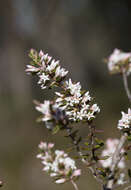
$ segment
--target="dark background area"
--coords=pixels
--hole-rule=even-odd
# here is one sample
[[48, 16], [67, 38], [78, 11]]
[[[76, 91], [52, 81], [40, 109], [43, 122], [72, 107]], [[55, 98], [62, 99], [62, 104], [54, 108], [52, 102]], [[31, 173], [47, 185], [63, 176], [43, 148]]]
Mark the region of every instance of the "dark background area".
[[[41, 91], [37, 83], [37, 79], [27, 76], [25, 72], [25, 68], [29, 61], [28, 54], [30, 48], [34, 48], [38, 50], [42, 49], [61, 61], [62, 66], [69, 70], [69, 76], [75, 81], [80, 81], [84, 89], [89, 90], [91, 94], [101, 108], [101, 112], [97, 118], [96, 123], [98, 129], [103, 129], [104, 133], [99, 136], [104, 139], [111, 137], [119, 137], [120, 135], [117, 129], [117, 122], [121, 117], [120, 113], [122, 110], [126, 112], [128, 107], [130, 106], [123, 88], [122, 79], [120, 76], [110, 76], [108, 72], [107, 67], [103, 60], [109, 56], [116, 47], [125, 51], [131, 51], [131, 0], [125, 0], [58, 0], [6, 0], [0, 2], [0, 125], [1, 129], [0, 136], [0, 177], [6, 182], [2, 190], [38, 190], [55, 189], [53, 190], [67, 189], [74, 190], [70, 184], [61, 185], [54, 185], [49, 176], [48, 176], [41, 171], [42, 167], [39, 160], [36, 159], [37, 149], [38, 143], [42, 140], [53, 141], [56, 143], [56, 147], [60, 149], [67, 145], [67, 141], [63, 140], [62, 133], [52, 137], [43, 124], [37, 124], [35, 121], [39, 114], [35, 110], [33, 103], [33, 99], [41, 100], [48, 99], [49, 95], [47, 91]], [[84, 170], [81, 178], [78, 183], [80, 190], [100, 189], [88, 170]], [[87, 135], [85, 128], [83, 134]]]

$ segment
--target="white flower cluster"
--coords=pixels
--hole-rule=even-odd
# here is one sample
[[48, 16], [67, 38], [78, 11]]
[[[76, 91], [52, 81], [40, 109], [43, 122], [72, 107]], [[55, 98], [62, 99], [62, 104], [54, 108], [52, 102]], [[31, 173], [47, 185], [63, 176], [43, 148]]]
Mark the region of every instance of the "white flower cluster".
[[64, 151], [58, 150], [53, 151], [54, 144], [50, 143], [47, 144], [46, 142], [42, 142], [39, 144], [39, 148], [41, 152], [41, 153], [37, 155], [37, 158], [41, 159], [41, 161], [44, 166], [43, 171], [45, 171], [49, 173], [51, 177], [54, 177], [55, 179], [55, 183], [63, 183], [70, 180], [78, 178], [81, 174], [81, 170], [76, 168], [75, 161], [69, 157], [68, 156]]
[[41, 120], [45, 122], [47, 121], [51, 121], [53, 119], [52, 110], [53, 109], [58, 109], [65, 112], [65, 114], [68, 118], [69, 121], [81, 121], [85, 120], [86, 121], [90, 121], [95, 118], [96, 114], [101, 111], [97, 105], [98, 104], [91, 104], [91, 102], [92, 98], [90, 96], [88, 91], [82, 94], [81, 87], [80, 83], [72, 83], [71, 79], [68, 80], [70, 81], [66, 81], [63, 93], [56, 92], [56, 99], [54, 103], [53, 104], [51, 103], [53, 102], [45, 100], [43, 104], [36, 105], [36, 109], [42, 113], [42, 118]]
[[130, 129], [131, 127], [131, 110], [129, 107], [128, 112], [129, 113], [120, 112], [122, 113], [122, 117], [121, 120], [118, 121], [118, 129], [122, 130], [123, 129]]
[[39, 77], [38, 85], [39, 84], [40, 84], [42, 89], [46, 88], [48, 86], [50, 87], [54, 85], [61, 87], [61, 92], [56, 92], [56, 97], [54, 101], [44, 101], [44, 103], [42, 103], [36, 106], [36, 109], [42, 113], [42, 118], [40, 119], [44, 122], [52, 121], [53, 120], [52, 109], [56, 110], [60, 110], [65, 113], [65, 114], [68, 119], [68, 121], [74, 122], [85, 121], [89, 121], [93, 120], [100, 111], [99, 107], [95, 104], [92, 103], [92, 99], [89, 94], [89, 91], [85, 92], [86, 91], [82, 91], [81, 87], [80, 82], [74, 83], [71, 79], [64, 81], [63, 81], [68, 73], [69, 72], [59, 66], [59, 61], [56, 61], [46, 54], [44, 54], [41, 50], [38, 54], [35, 50], [31, 50], [30, 55], [30, 56], [32, 60], [31, 64], [27, 66], [26, 72], [31, 73], [36, 73]]
[[[100, 162], [102, 166], [102, 167], [106, 168], [110, 168], [112, 164], [112, 158], [113, 154], [116, 150], [118, 143], [119, 145], [119, 140], [117, 139], [107, 139], [106, 144], [106, 150], [105, 148], [102, 152], [102, 156], [101, 154], [102, 157], [107, 157], [105, 156], [110, 157], [104, 160], [100, 160]], [[119, 162], [117, 166], [118, 168], [123, 169], [125, 168], [125, 162], [123, 157]], [[124, 149], [122, 149], [121, 152], [122, 154], [124, 151]]]
[[64, 91], [65, 92], [61, 93], [56, 92], [57, 98], [56, 97], [56, 102], [58, 105], [60, 109], [65, 110], [67, 117], [68, 115], [69, 120], [74, 121], [88, 120], [89, 121], [95, 118], [95, 115], [100, 111], [99, 107], [95, 104], [91, 105], [91, 101], [92, 99], [89, 94], [89, 91], [85, 92], [82, 92], [80, 83], [79, 82], [75, 83], [73, 83], [71, 79], [68, 79], [70, 80], [65, 82]]
[[51, 58], [48, 54], [43, 54], [45, 53], [41, 50], [39, 53], [39, 55], [35, 50], [31, 50], [30, 55], [33, 61], [30, 65], [27, 65], [27, 67], [26, 72], [29, 73], [38, 73], [36, 74], [40, 77], [39, 78], [38, 84], [40, 84], [42, 89], [44, 89], [48, 86], [52, 85], [51, 81], [52, 83], [52, 80], [54, 85], [54, 80], [57, 83], [64, 79], [68, 72], [69, 71], [67, 71], [59, 65], [59, 61], [54, 61], [56, 60]]
[[120, 73], [122, 73], [122, 69], [124, 69], [125, 72], [129, 75], [131, 72], [131, 53], [127, 53], [123, 52], [118, 49], [115, 49], [108, 59], [108, 67], [109, 71], [113, 74]]

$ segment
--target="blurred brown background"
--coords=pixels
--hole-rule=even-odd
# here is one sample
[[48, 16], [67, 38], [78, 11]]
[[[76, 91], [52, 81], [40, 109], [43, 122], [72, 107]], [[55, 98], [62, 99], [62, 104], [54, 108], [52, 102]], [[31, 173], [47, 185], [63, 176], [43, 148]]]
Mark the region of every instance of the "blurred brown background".
[[[55, 189], [53, 190], [68, 189], [73, 190], [73, 188], [69, 183], [61, 186], [53, 184], [50, 178], [41, 171], [42, 167], [39, 161], [35, 157], [37, 153], [37, 146], [40, 140], [56, 141], [56, 148], [62, 148], [67, 143], [60, 134], [52, 137], [43, 124], [37, 124], [35, 120], [39, 114], [34, 110], [33, 99], [43, 100], [48, 98], [48, 91], [43, 91], [36, 85], [37, 79], [29, 77], [25, 73], [25, 65], [29, 62], [28, 55], [30, 48], [42, 49], [52, 55], [56, 58], [61, 60], [61, 64], [70, 71], [70, 77], [75, 81], [80, 81], [83, 87], [90, 91], [91, 95], [95, 97], [98, 104], [101, 108], [101, 112], [96, 121], [98, 129], [104, 129], [104, 133], [100, 135], [104, 140], [108, 137], [120, 137], [116, 127], [118, 119], [121, 117], [120, 110], [127, 111], [129, 104], [124, 91], [121, 77], [117, 76], [109, 76], [107, 68], [103, 61], [112, 51], [116, 47], [127, 51], [131, 51], [131, 0], [125, 0], [58, 0], [6, 0], [0, 2], [0, 94], [0, 125], [1, 129], [0, 136], [0, 177], [5, 181], [4, 190], [38, 190]], [[88, 170], [84, 170], [83, 174], [78, 183], [80, 190], [100, 189]]]

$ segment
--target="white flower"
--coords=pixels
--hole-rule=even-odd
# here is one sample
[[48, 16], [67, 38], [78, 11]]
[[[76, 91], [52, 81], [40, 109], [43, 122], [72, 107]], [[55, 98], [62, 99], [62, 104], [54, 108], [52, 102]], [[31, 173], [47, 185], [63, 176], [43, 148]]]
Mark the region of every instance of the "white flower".
[[42, 151], [42, 153], [37, 155], [37, 158], [41, 159], [41, 163], [44, 165], [43, 170], [49, 173], [51, 177], [57, 177], [55, 181], [57, 183], [63, 183], [67, 181], [80, 176], [81, 174], [81, 170], [77, 169], [76, 164], [75, 166], [75, 161], [69, 157], [68, 156], [64, 151], [60, 150], [56, 150], [53, 153], [52, 146], [51, 147], [49, 146], [53, 144], [51, 143], [41, 142], [39, 146], [39, 147]]
[[53, 58], [50, 56], [47, 55], [49, 54], [43, 54], [45, 53], [41, 50], [39, 54], [40, 58], [41, 58], [41, 62], [43, 62], [43, 61], [48, 64], [51, 60]]
[[46, 81], [50, 80], [49, 75], [47, 75], [44, 73], [43, 73], [39, 75], [40, 81], [39, 79], [38, 84], [41, 84], [43, 81], [44, 85]]
[[130, 130], [131, 124], [131, 110], [129, 107], [128, 112], [127, 114], [123, 112], [120, 113], [122, 113], [122, 117], [121, 120], [118, 121], [118, 129], [122, 130], [122, 129], [126, 128], [124, 129], [129, 128]]
[[38, 106], [36, 106], [36, 109], [43, 114], [43, 116], [42, 121], [46, 121], [51, 120], [52, 117], [50, 111], [50, 101], [46, 101], [46, 99], [43, 104], [41, 104]]
[[59, 65], [56, 69], [55, 76], [56, 78], [59, 77], [61, 78], [66, 76], [68, 72], [68, 70], [67, 72], [64, 68], [60, 68], [60, 67]]
[[96, 105], [98, 104], [93, 104], [90, 109], [92, 109], [90, 110], [94, 112], [92, 113], [94, 113], [98, 112], [99, 114], [100, 110], [100, 108]]
[[93, 112], [88, 112], [86, 118], [87, 116], [88, 120], [93, 119], [91, 118], [95, 118], [95, 117]]
[[70, 90], [71, 95], [73, 95], [77, 97], [80, 97], [81, 95], [80, 91], [81, 93], [81, 87], [80, 82], [78, 82], [74, 84], [73, 84], [71, 79], [68, 80], [70, 81], [66, 81], [66, 88]]
[[82, 102], [85, 103], [88, 101], [91, 101], [91, 98], [89, 94], [89, 91], [87, 91], [83, 96]]
[[51, 73], [56, 67], [59, 63], [59, 61], [55, 61], [54, 58], [51, 62], [51, 64], [47, 66], [46, 70], [50, 72]]
[[121, 72], [121, 66], [124, 66], [125, 65], [126, 72], [129, 74], [131, 69], [131, 64], [130, 66], [131, 60], [131, 53], [127, 53], [123, 52], [118, 49], [115, 49], [111, 55], [110, 56], [108, 60], [108, 67], [109, 71], [113, 73], [117, 73]]
[[70, 169], [71, 167], [72, 170], [76, 169], [75, 162], [74, 160], [68, 157], [66, 157], [64, 161], [64, 164], [66, 169]]
[[[116, 150], [117, 147], [119, 143], [119, 140], [117, 139], [107, 139], [106, 144], [106, 150], [105, 148], [102, 152], [102, 157], [104, 157], [108, 156], [110, 157], [105, 160], [100, 160], [100, 162], [102, 166], [102, 167], [106, 168], [110, 168], [112, 164], [112, 159], [113, 155]], [[118, 163], [117, 167], [121, 169], [125, 168], [125, 164], [124, 159], [123, 157]], [[121, 153], [124, 152], [124, 148], [123, 150], [122, 148]]]
[[47, 149], [47, 143], [46, 142], [42, 142], [38, 145], [39, 149], [43, 150]]
[[79, 103], [81, 99], [80, 97], [71, 96], [65, 97], [64, 101], [65, 99], [67, 101], [67, 105], [73, 106], [75, 104], [79, 104]]
[[50, 149], [54, 147], [54, 143], [48, 143], [47, 145], [47, 142], [42, 142], [38, 145], [39, 149], [44, 150]]

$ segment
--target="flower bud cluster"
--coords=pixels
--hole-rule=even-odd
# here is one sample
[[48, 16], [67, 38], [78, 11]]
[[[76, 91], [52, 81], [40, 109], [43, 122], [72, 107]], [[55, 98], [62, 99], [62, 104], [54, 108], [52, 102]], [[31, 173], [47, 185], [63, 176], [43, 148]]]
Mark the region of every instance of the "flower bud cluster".
[[122, 73], [123, 71], [127, 73], [125, 74], [129, 75], [131, 72], [131, 53], [127, 53], [120, 51], [122, 50], [116, 49], [115, 49], [108, 59], [108, 68], [110, 73], [114, 74], [118, 73]]
[[122, 113], [122, 117], [118, 122], [118, 129], [122, 130], [123, 129], [129, 129], [130, 131], [131, 127], [131, 110], [129, 107], [128, 112], [129, 113], [120, 112]]
[[76, 168], [75, 161], [69, 157], [68, 156], [64, 151], [60, 150], [53, 150], [54, 144], [51, 143], [41, 142], [38, 147], [39, 147], [40, 151], [40, 152], [37, 156], [41, 161], [41, 162], [44, 166], [43, 171], [47, 172], [51, 175], [50, 176], [54, 178], [56, 184], [57, 183], [64, 183], [67, 181], [73, 180], [78, 178], [81, 174], [81, 170]]
[[[102, 166], [102, 167], [106, 168], [110, 168], [112, 164], [112, 161], [113, 155], [116, 150], [119, 143], [119, 140], [117, 139], [107, 139], [106, 144], [106, 150], [105, 148], [102, 152], [102, 157], [106, 157], [107, 155], [107, 159], [103, 160], [100, 160], [100, 162]], [[117, 167], [120, 169], [124, 169], [125, 167], [125, 162], [123, 157], [118, 163]], [[121, 151], [121, 153], [124, 153], [125, 152], [123, 148]]]
[[40, 84], [42, 89], [44, 89], [48, 87], [49, 86], [51, 87], [54, 83], [54, 85], [60, 82], [64, 79], [68, 72], [69, 71], [67, 71], [59, 65], [59, 61], [57, 61], [47, 54], [45, 54], [42, 50], [38, 53], [34, 50], [32, 49], [30, 52], [29, 56], [31, 57], [32, 61], [29, 66], [28, 64], [27, 67], [26, 72], [29, 73], [36, 73], [38, 75], [39, 79], [38, 84]]

